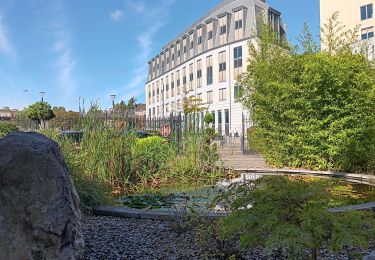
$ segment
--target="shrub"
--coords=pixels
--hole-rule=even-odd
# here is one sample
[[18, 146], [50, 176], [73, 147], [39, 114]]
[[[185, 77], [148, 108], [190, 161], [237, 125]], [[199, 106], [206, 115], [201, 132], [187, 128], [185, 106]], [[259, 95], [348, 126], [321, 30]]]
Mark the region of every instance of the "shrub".
[[9, 123], [0, 123], [0, 138], [3, 137], [12, 132], [17, 131], [19, 130], [17, 126], [13, 124]]
[[326, 208], [332, 198], [325, 188], [324, 182], [316, 181], [308, 181], [298, 178], [278, 176], [267, 176], [252, 182], [245, 186], [233, 187], [225, 197], [232, 198], [231, 207], [232, 213], [225, 221], [224, 228], [227, 235], [240, 234], [242, 247], [263, 246], [270, 253], [274, 250], [280, 248], [285, 249], [291, 258], [300, 259], [309, 256], [313, 259], [317, 259], [317, 252], [321, 247], [326, 246], [331, 250], [337, 252], [341, 251], [344, 246], [359, 247], [365, 247], [375, 238], [374, 227], [375, 229], [374, 213], [356, 212], [331, 213]]
[[169, 162], [175, 158], [175, 153], [166, 140], [160, 137], [156, 136], [146, 138], [137, 140], [132, 148], [132, 157], [131, 168], [133, 177], [132, 181], [136, 183], [138, 182], [145, 186], [158, 186], [160, 179], [164, 179], [170, 170], [169, 166]]
[[259, 49], [251, 44], [250, 51], [253, 58], [247, 72], [243, 76], [241, 82], [244, 88], [244, 94], [242, 100], [245, 106], [253, 110], [253, 118], [258, 126], [251, 135], [252, 145], [263, 154], [269, 163], [280, 167], [287, 166], [294, 168], [305, 168], [321, 170], [358, 171], [374, 170], [375, 146], [375, 70], [364, 56], [353, 54], [344, 47], [331, 52], [320, 52], [308, 51], [301, 53], [283, 49], [263, 37]]

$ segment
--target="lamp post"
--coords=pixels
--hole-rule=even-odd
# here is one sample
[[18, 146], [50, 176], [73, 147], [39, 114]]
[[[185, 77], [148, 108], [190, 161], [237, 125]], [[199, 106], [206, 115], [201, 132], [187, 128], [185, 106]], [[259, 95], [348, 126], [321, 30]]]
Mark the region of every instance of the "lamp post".
[[41, 101], [44, 102], [44, 97], [46, 93], [47, 92], [42, 91], [40, 93], [39, 91], [40, 98], [41, 96]]
[[115, 117], [114, 112], [115, 105], [115, 101], [116, 95], [115, 94], [111, 94], [110, 96], [112, 101], [112, 117], [114, 122]]

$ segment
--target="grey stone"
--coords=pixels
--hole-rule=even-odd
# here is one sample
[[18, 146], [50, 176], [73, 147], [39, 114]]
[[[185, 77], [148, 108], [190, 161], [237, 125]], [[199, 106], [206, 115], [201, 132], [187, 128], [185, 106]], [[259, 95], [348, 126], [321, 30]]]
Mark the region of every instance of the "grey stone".
[[17, 132], [0, 139], [0, 255], [2, 259], [77, 259], [82, 256], [84, 249], [84, 243], [81, 232], [81, 214], [79, 208], [79, 198], [76, 191], [57, 143], [42, 135], [34, 133], [23, 133]]

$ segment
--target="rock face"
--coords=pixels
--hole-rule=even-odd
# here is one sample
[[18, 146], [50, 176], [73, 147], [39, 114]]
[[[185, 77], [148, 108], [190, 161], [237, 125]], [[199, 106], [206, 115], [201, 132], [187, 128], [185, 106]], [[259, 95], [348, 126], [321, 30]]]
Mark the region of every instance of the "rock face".
[[84, 248], [84, 244], [81, 232], [81, 214], [79, 208], [79, 198], [71, 179], [57, 143], [40, 134], [15, 132], [0, 140], [0, 259], [79, 259], [82, 255]]

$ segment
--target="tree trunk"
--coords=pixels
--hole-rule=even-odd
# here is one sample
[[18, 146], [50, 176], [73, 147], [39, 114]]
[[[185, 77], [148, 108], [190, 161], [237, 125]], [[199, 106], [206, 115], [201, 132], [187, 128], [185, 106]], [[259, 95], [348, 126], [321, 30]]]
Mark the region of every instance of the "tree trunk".
[[311, 248], [311, 259], [313, 260], [317, 260], [318, 258], [318, 249], [316, 248]]

